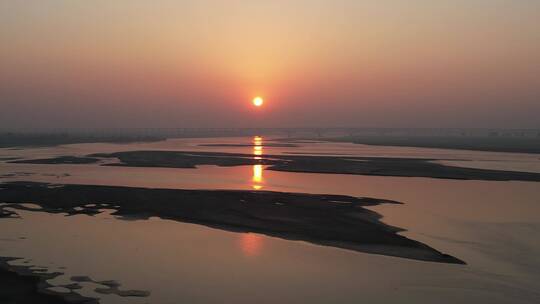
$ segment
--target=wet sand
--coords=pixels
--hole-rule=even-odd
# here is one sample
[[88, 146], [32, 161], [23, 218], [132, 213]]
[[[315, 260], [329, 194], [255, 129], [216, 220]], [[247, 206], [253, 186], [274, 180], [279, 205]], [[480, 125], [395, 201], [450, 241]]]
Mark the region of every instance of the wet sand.
[[52, 164], [81, 164], [96, 163], [103, 159], [117, 158], [120, 163], [108, 163], [107, 166], [147, 167], [182, 168], [194, 168], [201, 165], [234, 166], [253, 165], [258, 164], [269, 165], [268, 170], [292, 172], [365, 175], [386, 176], [417, 177], [424, 177], [448, 179], [498, 181], [540, 181], [540, 173], [494, 170], [447, 166], [440, 163], [436, 163], [437, 159], [401, 158], [372, 157], [320, 156], [280, 155], [262, 155], [256, 158], [249, 154], [212, 152], [168, 151], [130, 151], [126, 152], [92, 154], [85, 157], [62, 156], [57, 158], [24, 160], [16, 160], [11, 163]]
[[21, 203], [32, 202], [42, 207], [44, 212], [93, 215], [99, 213], [101, 208], [110, 208], [116, 210], [114, 214], [126, 218], [148, 218], [153, 216], [185, 222], [194, 223], [225, 230], [239, 232], [255, 232], [291, 240], [301, 240], [320, 245], [324, 245], [357, 251], [426, 261], [457, 264], [464, 264], [461, 260], [438, 251], [426, 245], [399, 235], [400, 229], [380, 222], [380, 215], [363, 207], [396, 202], [371, 198], [360, 198], [338, 195], [323, 195], [261, 191], [187, 190], [157, 189], [80, 185], [54, 185], [41, 183], [16, 182], [0, 184], [0, 201], [8, 204], [12, 208], [27, 209]]

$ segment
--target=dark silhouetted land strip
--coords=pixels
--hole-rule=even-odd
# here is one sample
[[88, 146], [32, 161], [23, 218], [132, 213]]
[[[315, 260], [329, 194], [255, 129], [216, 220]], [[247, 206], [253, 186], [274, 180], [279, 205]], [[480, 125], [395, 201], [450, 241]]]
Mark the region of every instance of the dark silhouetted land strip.
[[342, 142], [348, 142], [360, 144], [383, 146], [396, 146], [417, 147], [432, 148], [453, 149], [468, 150], [521, 153], [533, 153], [540, 154], [540, 137], [496, 137], [498, 136], [489, 137], [447, 136], [449, 137], [429, 136], [354, 136], [350, 137], [328, 138], [325, 141]]
[[10, 161], [10, 163], [17, 163], [38, 164], [87, 164], [96, 163], [100, 160], [97, 158], [88, 157], [66, 156], [60, 156], [60, 157], [41, 159], [18, 160]]
[[407, 177], [422, 177], [446, 179], [471, 180], [502, 181], [540, 181], [540, 173], [534, 173], [496, 170], [469, 168], [448, 166], [433, 162], [436, 160], [428, 159], [394, 158], [372, 158], [318, 157], [295, 157], [294, 161], [273, 165], [268, 170], [295, 172], [344, 174]]
[[[40, 205], [47, 212], [64, 212], [70, 214], [95, 214], [107, 204], [107, 208], [115, 209], [115, 215], [127, 217], [146, 218], [153, 216], [186, 222], [195, 223], [226, 230], [241, 232], [255, 232], [287, 239], [308, 241], [317, 244], [337, 247], [358, 251], [427, 261], [462, 264], [460, 260], [440, 252], [426, 245], [397, 234], [401, 230], [380, 222], [380, 215], [363, 207], [386, 203], [397, 203], [391, 201], [368, 198], [360, 198], [338, 195], [323, 195], [261, 191], [193, 190], [165, 189], [155, 189], [83, 185], [54, 185], [39, 183], [16, 182], [0, 184], [0, 202], [9, 203], [11, 207], [24, 209], [24, 206], [17, 204], [30, 202]], [[96, 204], [89, 208], [87, 204]]]
[[59, 294], [51, 291], [47, 291], [46, 288], [50, 287], [46, 280], [54, 278], [57, 274], [35, 273], [22, 266], [10, 266], [7, 262], [15, 258], [0, 258], [0, 303], [4, 304], [69, 304], [98, 304], [97, 300], [90, 298], [83, 297], [75, 293]]
[[330, 156], [273, 155], [267, 155], [255, 160], [251, 154], [208, 152], [145, 151], [130, 151], [105, 154], [94, 154], [88, 156], [95, 158], [119, 158], [120, 163], [106, 165], [113, 166], [149, 167], [194, 168], [198, 165], [234, 166], [260, 164], [270, 165], [268, 170], [295, 172], [344, 174], [407, 177], [424, 177], [448, 179], [500, 181], [540, 181], [540, 173], [535, 173], [468, 168], [448, 166], [433, 162], [434, 159], [365, 157]]
[[0, 157], [0, 161], [11, 161], [16, 160], [21, 158], [18, 157]]
[[251, 155], [245, 154], [210, 152], [188, 152], [166, 151], [130, 151], [126, 152], [120, 152], [108, 154], [102, 153], [88, 155], [88, 157], [99, 158], [117, 158], [122, 162], [108, 165], [115, 166], [146, 167], [192, 168], [194, 168], [199, 165], [238, 166], [257, 164], [275, 164], [278, 160], [269, 160], [265, 158], [260, 160], [255, 160]]

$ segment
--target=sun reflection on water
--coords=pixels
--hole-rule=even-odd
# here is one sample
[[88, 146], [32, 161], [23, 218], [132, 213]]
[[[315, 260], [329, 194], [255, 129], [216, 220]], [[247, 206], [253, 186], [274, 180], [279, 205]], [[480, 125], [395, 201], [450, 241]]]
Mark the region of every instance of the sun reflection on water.
[[263, 245], [263, 237], [256, 234], [250, 233], [244, 233], [240, 235], [239, 243], [240, 241], [240, 247], [242, 251], [243, 254], [248, 257], [254, 257], [260, 255]]
[[[262, 164], [253, 164], [252, 186], [253, 190], [259, 190], [263, 188], [263, 171], [264, 169]], [[253, 155], [255, 160], [261, 160], [263, 152], [263, 138], [259, 136], [255, 136], [253, 139]]]
[[[257, 163], [252, 165], [252, 172], [251, 185], [254, 190], [262, 190], [264, 182], [263, 175], [264, 168], [261, 162], [263, 153], [263, 138], [260, 136], [254, 136], [253, 139], [253, 158]], [[245, 257], [254, 257], [260, 255], [263, 245], [264, 238], [256, 234], [250, 233], [244, 233], [240, 235], [239, 244], [240, 248]]]

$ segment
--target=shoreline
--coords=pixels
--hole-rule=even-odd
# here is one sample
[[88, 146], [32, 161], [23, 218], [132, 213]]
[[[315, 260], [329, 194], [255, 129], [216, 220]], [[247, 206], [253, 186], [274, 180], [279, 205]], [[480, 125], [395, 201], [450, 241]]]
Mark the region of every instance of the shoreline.
[[45, 273], [32, 271], [29, 266], [13, 266], [8, 263], [21, 258], [7, 257], [0, 257], [0, 280], [2, 284], [0, 284], [0, 302], [5, 303], [14, 303], [29, 304], [33, 303], [46, 304], [98, 304], [100, 300], [82, 296], [72, 290], [76, 288], [69, 289], [68, 286], [59, 286], [71, 290], [67, 293], [62, 293], [49, 290], [50, 287], [56, 287], [46, 282], [47, 280], [52, 279], [62, 274], [60, 273]]
[[[115, 209], [114, 215], [127, 219], [132, 218], [146, 219], [153, 216], [184, 222], [198, 224], [213, 228], [236, 232], [254, 232], [289, 240], [301, 240], [316, 244], [362, 252], [433, 262], [456, 264], [465, 264], [461, 260], [433, 249], [427, 245], [398, 234], [402, 229], [385, 224], [380, 221], [381, 215], [363, 207], [398, 202], [371, 198], [361, 198], [339, 195], [326, 195], [261, 191], [219, 190], [183, 190], [81, 185], [57, 185], [29, 182], [0, 183], [0, 201], [5, 203], [4, 207], [42, 212], [96, 215], [101, 208]], [[25, 208], [21, 203], [35, 203], [44, 209], [38, 210]]]

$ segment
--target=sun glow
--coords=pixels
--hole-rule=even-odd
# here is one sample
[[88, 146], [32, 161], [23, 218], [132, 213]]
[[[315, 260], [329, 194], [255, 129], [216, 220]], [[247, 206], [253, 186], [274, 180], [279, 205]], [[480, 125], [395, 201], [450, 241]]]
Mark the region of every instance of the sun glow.
[[252, 100], [253, 105], [257, 107], [261, 107], [263, 105], [264, 101], [261, 97], [258, 96], [256, 97]]

